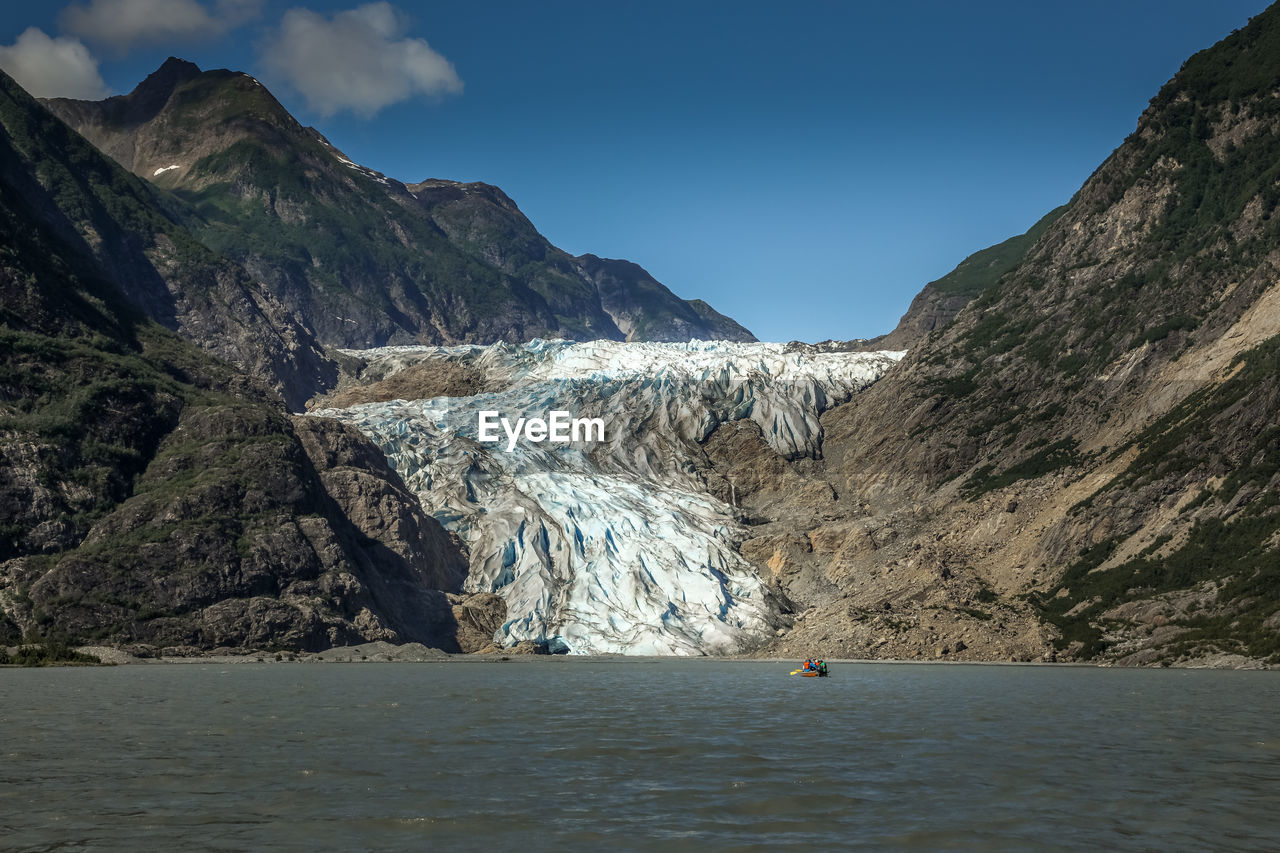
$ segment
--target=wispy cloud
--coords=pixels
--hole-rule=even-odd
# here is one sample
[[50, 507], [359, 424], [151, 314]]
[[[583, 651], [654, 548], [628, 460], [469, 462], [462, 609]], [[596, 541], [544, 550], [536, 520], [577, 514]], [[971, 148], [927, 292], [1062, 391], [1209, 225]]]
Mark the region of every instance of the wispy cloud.
[[61, 28], [88, 41], [123, 52], [138, 44], [204, 40], [218, 37], [258, 16], [261, 12], [262, 0], [219, 0], [211, 7], [196, 0], [91, 0], [87, 4], [81, 3], [68, 6], [60, 16]]
[[328, 17], [302, 8], [290, 9], [262, 47], [261, 60], [267, 69], [303, 95], [311, 109], [325, 116], [346, 110], [368, 117], [390, 104], [421, 94], [436, 96], [461, 93], [464, 84], [451, 63], [421, 39], [404, 37], [407, 22], [398, 10], [385, 1], [360, 6]]
[[13, 45], [0, 46], [0, 66], [31, 94], [37, 97], [65, 97], [81, 99], [99, 99], [107, 96], [109, 92], [99, 72], [98, 62], [78, 39], [66, 37], [51, 37], [38, 28], [30, 27], [21, 34]]

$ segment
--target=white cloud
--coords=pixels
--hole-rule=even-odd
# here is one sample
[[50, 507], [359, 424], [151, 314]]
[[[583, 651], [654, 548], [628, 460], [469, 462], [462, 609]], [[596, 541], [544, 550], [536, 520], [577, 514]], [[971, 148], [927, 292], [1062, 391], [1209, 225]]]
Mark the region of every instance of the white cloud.
[[461, 93], [463, 84], [452, 64], [420, 38], [402, 38], [406, 23], [398, 11], [387, 2], [376, 2], [338, 13], [330, 18], [300, 7], [286, 11], [279, 28], [262, 47], [261, 58], [266, 67], [304, 96], [309, 107], [325, 117], [345, 109], [368, 117], [384, 107], [419, 94], [438, 96]]
[[100, 74], [97, 61], [78, 39], [63, 37], [52, 38], [38, 28], [30, 27], [17, 38], [13, 45], [0, 46], [0, 66], [34, 97], [65, 97], [81, 99], [100, 99], [110, 94]]
[[215, 7], [217, 17], [227, 29], [232, 29], [260, 17], [264, 0], [217, 0]]
[[92, 0], [87, 4], [78, 4], [67, 7], [59, 18], [63, 29], [90, 41], [103, 44], [122, 52], [137, 44], [208, 39], [217, 37], [259, 15], [263, 0], [218, 0], [213, 11], [196, 0]]

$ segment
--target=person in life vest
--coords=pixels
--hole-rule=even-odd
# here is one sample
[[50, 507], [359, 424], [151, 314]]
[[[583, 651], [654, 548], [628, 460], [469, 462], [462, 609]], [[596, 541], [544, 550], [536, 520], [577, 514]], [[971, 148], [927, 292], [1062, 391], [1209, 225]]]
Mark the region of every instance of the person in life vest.
[[806, 659], [803, 664], [802, 669], [805, 671], [812, 671], [816, 668], [812, 659]]
[[822, 660], [816, 661], [816, 666], [818, 671], [821, 676], [825, 676], [828, 675], [826, 662]]

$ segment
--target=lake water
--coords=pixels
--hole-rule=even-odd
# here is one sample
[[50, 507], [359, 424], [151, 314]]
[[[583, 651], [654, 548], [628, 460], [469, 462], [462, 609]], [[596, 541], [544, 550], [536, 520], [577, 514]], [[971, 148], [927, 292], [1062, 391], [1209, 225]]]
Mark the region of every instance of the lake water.
[[97, 669], [0, 670], [0, 848], [7, 850], [592, 850], [610, 849], [719, 850], [1280, 849], [1280, 673], [942, 665], [835, 665], [829, 680], [791, 677], [786, 663], [699, 661], [636, 662], [546, 660], [508, 662], [140, 665]]

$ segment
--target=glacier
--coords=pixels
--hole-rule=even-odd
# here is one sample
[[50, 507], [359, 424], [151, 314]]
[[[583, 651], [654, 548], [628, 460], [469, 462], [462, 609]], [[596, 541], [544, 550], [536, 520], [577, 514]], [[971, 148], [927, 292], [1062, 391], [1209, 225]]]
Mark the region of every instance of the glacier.
[[[773, 449], [788, 459], [821, 454], [820, 413], [865, 389], [904, 355], [900, 352], [832, 352], [796, 345], [696, 341], [687, 343], [534, 341], [524, 344], [392, 347], [342, 351], [366, 364], [365, 375], [387, 376], [422, 363], [454, 361], [480, 373], [492, 391], [468, 396], [370, 403], [311, 412], [351, 423], [376, 442], [428, 512], [466, 543], [471, 558], [466, 590], [495, 592], [505, 600], [509, 614], [494, 640], [504, 647], [529, 639], [558, 651], [581, 654], [699, 655], [736, 653], [760, 642], [771, 631], [776, 611], [766, 584], [737, 551], [745, 533], [734, 508], [707, 494], [698, 472], [699, 445], [722, 423], [749, 417]], [[602, 418], [606, 425], [604, 441], [558, 443], [521, 441], [508, 453], [506, 440], [486, 444], [478, 440], [478, 413], [494, 410], [513, 422], [562, 410], [577, 418]]]

